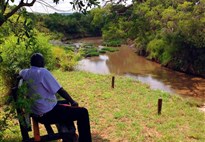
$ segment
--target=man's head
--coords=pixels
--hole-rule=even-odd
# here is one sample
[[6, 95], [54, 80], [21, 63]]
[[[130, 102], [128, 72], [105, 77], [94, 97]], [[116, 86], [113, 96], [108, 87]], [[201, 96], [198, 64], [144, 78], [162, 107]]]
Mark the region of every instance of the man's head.
[[31, 57], [30, 62], [31, 66], [42, 67], [44, 67], [45, 63], [44, 62], [44, 58], [42, 54], [40, 53], [34, 53]]

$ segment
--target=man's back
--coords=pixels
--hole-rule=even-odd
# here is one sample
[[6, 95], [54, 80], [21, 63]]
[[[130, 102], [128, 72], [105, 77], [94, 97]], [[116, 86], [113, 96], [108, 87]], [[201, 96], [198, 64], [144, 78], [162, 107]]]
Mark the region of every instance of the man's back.
[[54, 106], [56, 105], [57, 101], [55, 94], [61, 87], [59, 84], [50, 73], [47, 69], [43, 68], [37, 67], [32, 66], [30, 69], [25, 69], [20, 72], [20, 76], [25, 80], [28, 85], [29, 89], [29, 93], [28, 96], [36, 99], [33, 105], [32, 106], [32, 112], [38, 115], [44, 114], [45, 113], [53, 109]]

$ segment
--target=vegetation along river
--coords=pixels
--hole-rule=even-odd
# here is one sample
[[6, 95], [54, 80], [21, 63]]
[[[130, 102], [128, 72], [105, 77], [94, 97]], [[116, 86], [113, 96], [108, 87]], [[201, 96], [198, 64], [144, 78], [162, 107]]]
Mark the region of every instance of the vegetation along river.
[[[205, 103], [205, 79], [189, 75], [179, 72], [171, 70], [161, 66], [160, 64], [150, 61], [143, 57], [139, 56], [134, 52], [134, 48], [127, 46], [121, 46], [117, 52], [111, 52], [103, 54], [98, 57], [94, 57], [86, 58], [80, 61], [76, 69], [87, 71], [94, 73], [105, 74], [111, 74], [124, 75], [140, 81], [149, 85], [153, 89], [159, 89], [167, 92], [174, 93], [178, 94], [184, 97], [189, 97], [197, 99]], [[88, 38], [77, 42], [91, 42], [99, 45], [100, 42], [98, 38], [96, 39]]]

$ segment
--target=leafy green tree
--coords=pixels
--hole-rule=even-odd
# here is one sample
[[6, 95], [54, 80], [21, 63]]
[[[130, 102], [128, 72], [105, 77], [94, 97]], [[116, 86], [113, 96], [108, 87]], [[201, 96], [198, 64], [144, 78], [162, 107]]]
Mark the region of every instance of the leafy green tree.
[[91, 17], [92, 15], [92, 25], [96, 27], [100, 27], [100, 28], [104, 26], [106, 22], [107, 23], [108, 22], [108, 18], [111, 13], [110, 12], [109, 8], [108, 7], [110, 6], [108, 6], [104, 8], [100, 8], [92, 9], [90, 12]]
[[[34, 0], [29, 1], [23, 0], [1, 0], [0, 5], [0, 26], [2, 26], [8, 19], [22, 8], [25, 7], [31, 7], [38, 1]], [[84, 0], [86, 1], [78, 0], [73, 0], [73, 1], [69, 3], [73, 8], [75, 10], [82, 11], [80, 12], [86, 13], [87, 9], [92, 7], [93, 6], [98, 6], [99, 4], [100, 3], [96, 0]], [[11, 3], [18, 2], [19, 2], [18, 4], [11, 7], [9, 5], [10, 1]], [[60, 0], [53, 0], [54, 3], [58, 4]], [[46, 4], [46, 1], [43, 2]]]
[[63, 15], [55, 13], [56, 14], [51, 14], [45, 17], [44, 18], [44, 26], [46, 27], [53, 32], [62, 33], [64, 36], [64, 38], [75, 38], [91, 36], [101, 35], [101, 28], [99, 27], [94, 26], [91, 24], [92, 20], [92, 16], [89, 13], [85, 15], [80, 13], [74, 13], [70, 15]]

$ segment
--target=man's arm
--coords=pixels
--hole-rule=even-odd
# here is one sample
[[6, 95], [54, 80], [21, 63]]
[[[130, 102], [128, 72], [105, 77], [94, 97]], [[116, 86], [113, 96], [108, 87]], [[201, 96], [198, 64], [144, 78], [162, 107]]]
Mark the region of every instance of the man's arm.
[[67, 91], [62, 88], [60, 88], [57, 92], [58, 94], [72, 104], [70, 105], [73, 106], [78, 106], [78, 103], [72, 99], [72, 98], [67, 92]]

